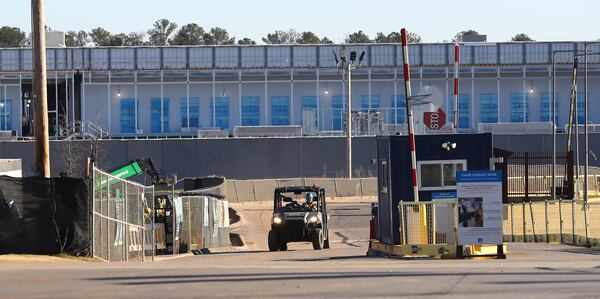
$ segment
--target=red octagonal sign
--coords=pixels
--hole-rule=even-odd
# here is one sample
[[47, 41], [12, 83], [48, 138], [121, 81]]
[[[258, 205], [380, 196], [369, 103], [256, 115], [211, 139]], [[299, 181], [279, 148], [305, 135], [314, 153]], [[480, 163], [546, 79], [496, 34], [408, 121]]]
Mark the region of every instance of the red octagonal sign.
[[439, 130], [443, 128], [445, 126], [446, 122], [446, 114], [444, 110], [440, 108], [435, 112], [425, 112], [424, 115], [424, 122], [427, 127], [431, 130]]

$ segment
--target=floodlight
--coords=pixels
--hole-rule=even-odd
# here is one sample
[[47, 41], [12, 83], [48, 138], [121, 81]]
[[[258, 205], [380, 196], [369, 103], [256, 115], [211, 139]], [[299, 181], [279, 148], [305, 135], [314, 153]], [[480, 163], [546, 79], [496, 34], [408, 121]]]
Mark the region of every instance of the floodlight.
[[360, 56], [359, 58], [359, 62], [361, 66], [364, 59], [366, 53], [367, 52], [363, 51]]
[[342, 48], [340, 51], [340, 58], [342, 61], [343, 62], [347, 61], [346, 60], [346, 55], [345, 48]]
[[336, 53], [335, 50], [333, 50], [334, 58], [337, 66], [339, 63], [339, 61]]
[[350, 58], [350, 59], [352, 62], [356, 61], [356, 57], [357, 55], [356, 51], [351, 51]]

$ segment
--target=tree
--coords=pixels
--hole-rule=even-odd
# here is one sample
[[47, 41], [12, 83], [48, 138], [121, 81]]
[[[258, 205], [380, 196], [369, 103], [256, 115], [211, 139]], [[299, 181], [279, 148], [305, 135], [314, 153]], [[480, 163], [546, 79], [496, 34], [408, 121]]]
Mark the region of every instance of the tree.
[[167, 46], [171, 36], [177, 28], [177, 24], [172, 22], [167, 19], [159, 19], [153, 24], [153, 28], [149, 29], [147, 32], [149, 36], [149, 44], [157, 46]]
[[452, 42], [462, 41], [464, 36], [477, 35], [480, 33], [474, 30], [468, 30], [466, 31], [462, 31], [456, 34], [454, 38], [453, 37]]
[[88, 43], [90, 39], [89, 38], [89, 34], [84, 31], [68, 31], [65, 36], [65, 45], [68, 47], [85, 47]]
[[191, 23], [184, 26], [177, 32], [170, 42], [171, 45], [200, 45], [204, 43], [204, 39], [203, 38], [206, 33], [204, 29], [195, 23]]
[[349, 44], [358, 43], [370, 43], [374, 42], [361, 30], [358, 30], [360, 31], [351, 34], [346, 37], [345, 42]]
[[302, 34], [298, 33], [295, 29], [290, 29], [286, 31], [282, 30], [278, 30], [273, 33], [267, 34], [267, 36], [261, 39], [266, 43], [269, 44], [294, 44], [298, 43], [302, 38]]
[[531, 37], [524, 33], [519, 33], [521, 34], [516, 34], [513, 38], [512, 36], [512, 41], [514, 42], [531, 41], [535, 41]]
[[300, 37], [297, 41], [298, 44], [317, 44], [321, 43], [321, 39], [314, 33], [309, 31], [304, 31], [306, 32], [302, 32]]
[[98, 28], [92, 29], [92, 30], [89, 34], [90, 37], [95, 46], [110, 46], [111, 42], [111, 33], [103, 28], [99, 27]]
[[16, 27], [4, 26], [0, 28], [0, 47], [8, 48], [9, 47], [25, 47], [28, 43], [25, 33]]
[[123, 38], [123, 46], [140, 46], [144, 45], [145, 33], [143, 32], [132, 32], [128, 34]]
[[320, 41], [321, 44], [332, 44], [333, 42], [333, 41], [326, 37], [323, 37]]
[[[409, 32], [407, 36], [407, 39], [408, 43], [420, 43], [422, 42], [422, 38], [417, 34], [412, 32]], [[392, 33], [394, 34], [398, 34], [399, 42], [401, 42], [401, 40], [400, 33]], [[389, 35], [388, 38], [390, 38]], [[395, 38], [396, 40], [396, 37]]]
[[255, 41], [250, 39], [251, 38], [245, 38], [238, 40], [238, 45], [256, 45], [256, 42]]
[[215, 28], [211, 28], [210, 32], [205, 33], [203, 38], [206, 45], [230, 45], [235, 43], [235, 37], [230, 38], [229, 34], [225, 29], [217, 27], [213, 27]]

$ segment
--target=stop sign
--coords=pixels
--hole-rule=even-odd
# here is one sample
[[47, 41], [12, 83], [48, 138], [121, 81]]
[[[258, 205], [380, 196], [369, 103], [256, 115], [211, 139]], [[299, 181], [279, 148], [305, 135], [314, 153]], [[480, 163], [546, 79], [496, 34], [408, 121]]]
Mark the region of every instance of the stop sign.
[[445, 126], [446, 122], [446, 113], [440, 108], [435, 112], [425, 112], [424, 115], [424, 122], [427, 127], [431, 130], [439, 130], [443, 128]]

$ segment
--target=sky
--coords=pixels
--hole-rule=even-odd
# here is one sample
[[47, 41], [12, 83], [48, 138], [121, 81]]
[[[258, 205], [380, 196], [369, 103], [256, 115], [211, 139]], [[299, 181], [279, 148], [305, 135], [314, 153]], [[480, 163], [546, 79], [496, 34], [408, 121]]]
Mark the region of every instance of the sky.
[[[113, 33], [145, 32], [156, 19], [166, 18], [180, 25], [196, 23], [205, 28], [220, 27], [227, 29], [231, 35], [239, 39], [248, 37], [258, 42], [267, 34], [276, 30], [293, 28], [299, 31], [314, 31], [319, 37], [326, 36], [335, 42], [342, 42], [345, 36], [360, 29], [373, 38], [377, 32], [387, 33], [405, 28], [420, 35], [424, 42], [440, 42], [450, 40], [458, 32], [471, 29], [487, 35], [490, 42], [508, 42], [516, 33], [525, 33], [539, 41], [579, 41], [600, 39], [599, 21], [600, 1], [584, 0], [561, 1], [557, 0], [464, 0], [444, 1], [422, 0], [412, 1], [398, 0], [342, 1], [320, 0], [256, 0], [252, 1], [238, 0], [77, 0], [46, 0], [46, 22], [52, 29], [64, 31], [73, 30], [90, 30], [97, 27], [103, 27]], [[30, 0], [1, 0], [0, 26], [15, 26], [30, 32]]]

